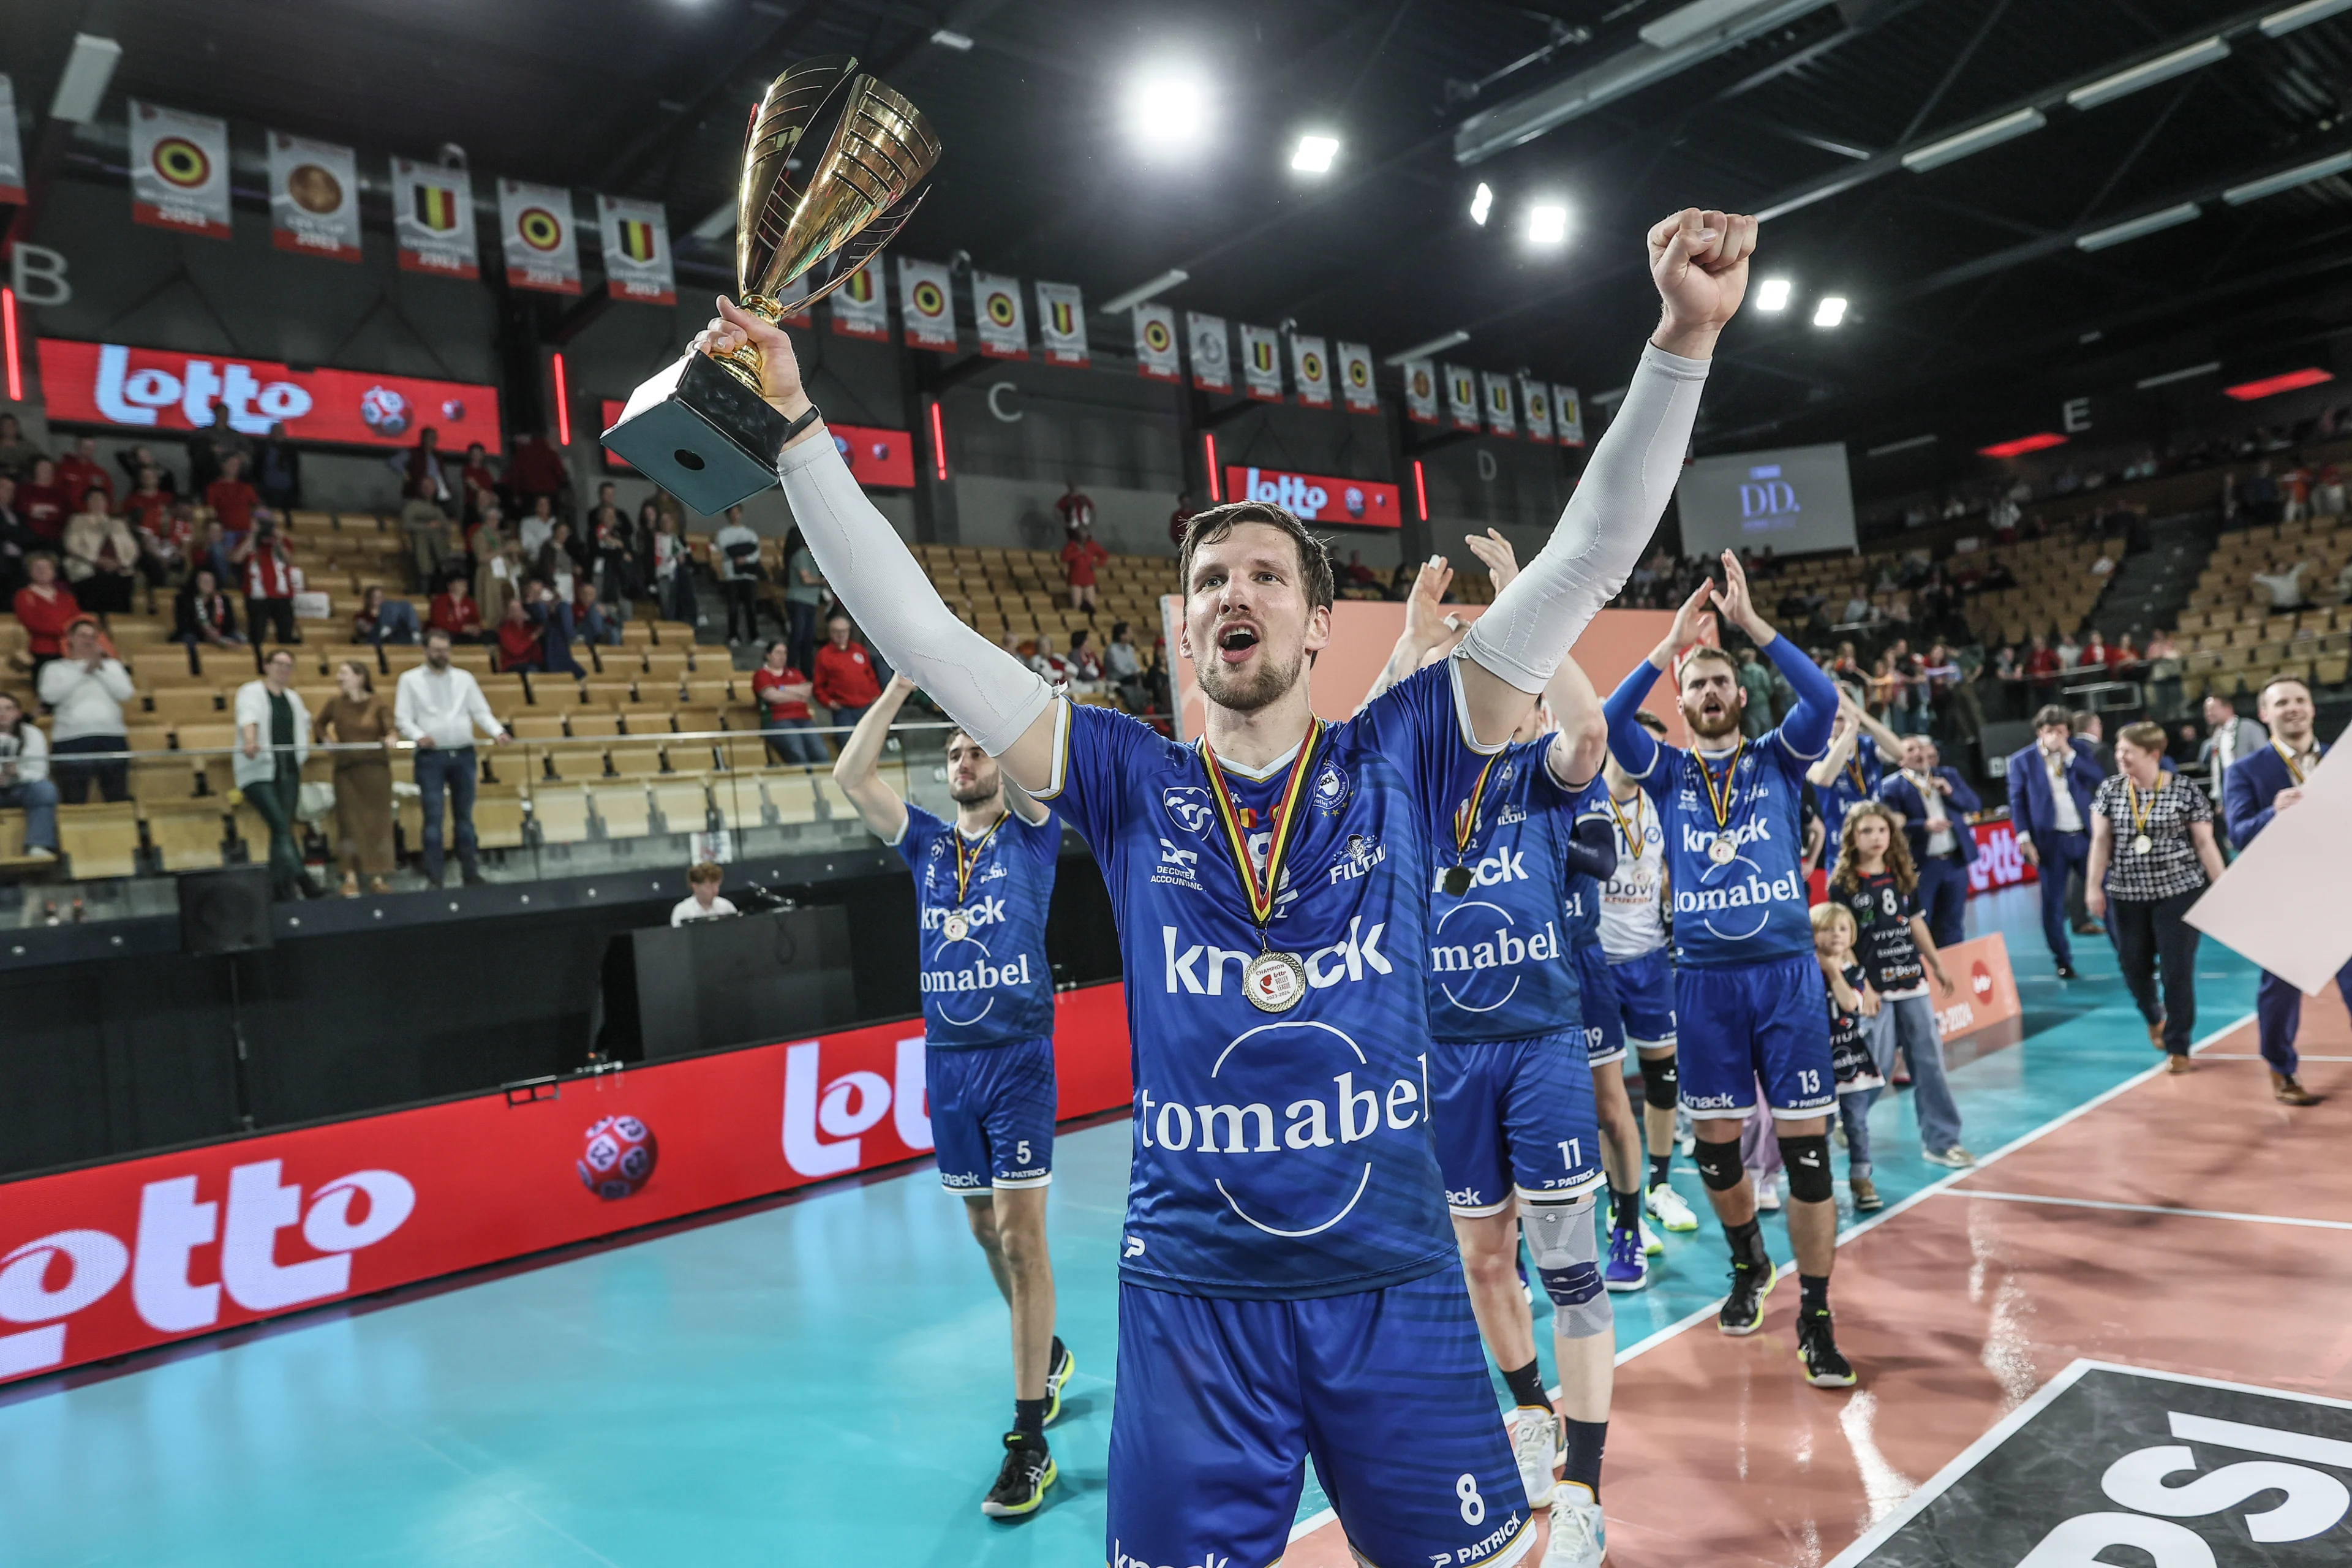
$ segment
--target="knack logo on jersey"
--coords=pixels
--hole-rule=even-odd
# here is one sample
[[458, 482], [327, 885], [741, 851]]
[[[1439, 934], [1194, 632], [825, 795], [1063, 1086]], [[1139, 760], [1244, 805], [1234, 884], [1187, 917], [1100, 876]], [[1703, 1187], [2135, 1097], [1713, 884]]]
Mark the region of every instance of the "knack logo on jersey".
[[[1223, 995], [1227, 963], [1234, 969], [1234, 994], [1243, 995], [1239, 975], [1255, 953], [1246, 950], [1229, 950], [1205, 943], [1187, 943], [1177, 926], [1162, 926], [1165, 963], [1165, 991], [1167, 994]], [[1306, 966], [1310, 987], [1319, 989], [1392, 973], [1392, 963], [1379, 951], [1386, 922], [1375, 922], [1366, 931], [1360, 916], [1350, 917], [1349, 933], [1343, 940], [1307, 954]]]
[[1006, 903], [1001, 897], [982, 896], [959, 910], [939, 907], [926, 908], [920, 914], [921, 928], [926, 931], [934, 931], [941, 929], [950, 914], [960, 914], [968, 928], [976, 930], [1004, 923], [1011, 918]]
[[[1528, 879], [1530, 875], [1525, 868], [1523, 853], [1506, 847], [1469, 866], [1475, 887], [1496, 887], [1514, 881]], [[1432, 892], [1444, 890], [1445, 868], [1441, 868], [1433, 875]]]

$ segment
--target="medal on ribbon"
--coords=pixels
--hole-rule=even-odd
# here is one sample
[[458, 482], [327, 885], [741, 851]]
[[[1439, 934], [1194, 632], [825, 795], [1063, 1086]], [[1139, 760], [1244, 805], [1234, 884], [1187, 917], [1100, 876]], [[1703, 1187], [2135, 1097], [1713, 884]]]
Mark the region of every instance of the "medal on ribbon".
[[1632, 803], [1632, 816], [1630, 825], [1625, 815], [1620, 811], [1614, 796], [1604, 789], [1603, 795], [1627, 855], [1638, 859], [1643, 849], [1643, 795], [1637, 785]]
[[1708, 804], [1718, 831], [1706, 848], [1709, 860], [1718, 866], [1728, 865], [1738, 855], [1736, 838], [1727, 823], [1736, 789], [1735, 779], [1737, 767], [1746, 747], [1745, 736], [1734, 749], [1725, 767], [1719, 786], [1712, 764], [1696, 751], [1691, 754], [1700, 770], [1706, 792]]
[[2147, 855], [2153, 847], [2153, 840], [2147, 829], [2153, 807], [2164, 786], [2160, 775], [2156, 789], [2150, 792], [2144, 806], [2136, 786], [2128, 778], [2125, 780], [2127, 803], [2136, 834], [2131, 845], [2134, 855]]
[[1250, 856], [1246, 833], [1209, 742], [1203, 737], [1200, 749], [1223, 837], [1235, 866], [1251, 920], [1258, 929], [1262, 952], [1244, 965], [1244, 992], [1254, 1005], [1267, 1013], [1287, 1012], [1307, 995], [1307, 977], [1304, 962], [1296, 954], [1271, 949], [1265, 931], [1275, 911], [1283, 863], [1324, 727], [1318, 719], [1301, 744], [1271, 819], [1271, 834], [1265, 871], [1261, 878]]
[[1483, 810], [1483, 794], [1496, 760], [1501, 752], [1488, 758], [1475, 784], [1472, 795], [1456, 809], [1453, 825], [1456, 847], [1456, 861], [1444, 871], [1443, 887], [1450, 896], [1462, 897], [1469, 892], [1475, 881], [1475, 872], [1464, 861], [1476, 835]]
[[949, 942], [964, 941], [970, 931], [970, 920], [962, 907], [967, 900], [970, 882], [987, 847], [1009, 816], [1007, 811], [976, 842], [967, 847], [961, 827], [951, 828], [950, 837], [956, 861], [956, 908], [947, 912], [942, 921], [942, 932]]

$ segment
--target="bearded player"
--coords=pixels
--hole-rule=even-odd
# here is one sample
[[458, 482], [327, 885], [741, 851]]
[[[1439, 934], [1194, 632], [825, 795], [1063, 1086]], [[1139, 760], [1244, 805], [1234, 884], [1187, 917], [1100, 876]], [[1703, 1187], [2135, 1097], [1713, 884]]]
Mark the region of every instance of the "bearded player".
[[1053, 1050], [1054, 986], [1043, 940], [1062, 835], [1051, 811], [1002, 778], [999, 767], [965, 731], [950, 730], [943, 746], [954, 824], [901, 798], [876, 770], [891, 726], [915, 685], [898, 675], [856, 725], [835, 764], [835, 777], [868, 826], [904, 858], [916, 880], [928, 1112], [942, 1184], [964, 1201], [968, 1222], [1011, 1312], [1015, 1392], [1013, 1426], [1006, 1434], [999, 1477], [981, 1505], [990, 1517], [1016, 1519], [1035, 1511], [1058, 1476], [1043, 1429], [1058, 1415], [1074, 1358], [1055, 1333], [1055, 1288], [1045, 1225], [1056, 1107]]
[[1551, 679], [1578, 635], [1631, 574], [1678, 475], [1715, 341], [1744, 295], [1755, 220], [1693, 210], [1660, 224], [1648, 238], [1664, 317], [1552, 539], [1447, 660], [1404, 679], [1347, 723], [1324, 724], [1308, 706], [1307, 662], [1330, 641], [1329, 556], [1293, 515], [1266, 503], [1227, 504], [1192, 518], [1181, 558], [1183, 652], [1201, 675], [1205, 733], [1188, 747], [1106, 708], [1075, 705], [951, 615], [821, 429], [784, 333], [727, 305], [697, 346], [719, 353], [752, 342], [764, 358], [764, 395], [788, 423], [778, 475], [821, 569], [894, 666], [908, 672], [1021, 785], [1066, 816], [1090, 842], [1118, 912], [1136, 1086], [1132, 1173], [1121, 1257], [1119, 1383], [1110, 1448], [1106, 1554], [1111, 1562], [1269, 1563], [1284, 1553], [1309, 1455], [1355, 1552], [1370, 1563], [1517, 1563], [1536, 1539], [1484, 1365], [1427, 1127], [1426, 879], [1449, 815]]
[[[1757, 613], [1737, 556], [1726, 551], [1722, 589], [1706, 582], [1678, 611], [1668, 636], [1607, 700], [1611, 752], [1661, 814], [1674, 900], [1681, 1095], [1698, 1132], [1695, 1159], [1731, 1247], [1733, 1283], [1718, 1316], [1723, 1332], [1745, 1336], [1758, 1328], [1776, 1275], [1755, 1217], [1756, 1197], [1739, 1157], [1740, 1124], [1753, 1112], [1760, 1078], [1791, 1185], [1788, 1221], [1800, 1270], [1799, 1345], [1808, 1383], [1850, 1387], [1854, 1373], [1835, 1346], [1827, 1294], [1835, 1246], [1836, 1215], [1825, 1128], [1837, 1092], [1801, 861], [1800, 797], [1806, 767], [1823, 753], [1839, 705], [1835, 684]], [[1800, 699], [1782, 723], [1751, 742], [1743, 739], [1740, 720], [1746, 700], [1732, 658], [1719, 647], [1696, 645], [1698, 617], [1710, 602], [1782, 672]], [[1693, 750], [1660, 744], [1639, 721], [1639, 708], [1661, 671], [1674, 668]]]

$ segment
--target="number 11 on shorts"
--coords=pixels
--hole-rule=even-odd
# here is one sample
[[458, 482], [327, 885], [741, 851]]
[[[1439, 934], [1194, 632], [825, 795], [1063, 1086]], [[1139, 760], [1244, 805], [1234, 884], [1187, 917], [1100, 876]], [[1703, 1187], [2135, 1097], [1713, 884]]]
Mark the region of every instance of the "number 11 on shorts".
[[1565, 1165], [1572, 1173], [1581, 1166], [1580, 1139], [1571, 1139], [1559, 1142], [1557, 1146], [1561, 1150]]

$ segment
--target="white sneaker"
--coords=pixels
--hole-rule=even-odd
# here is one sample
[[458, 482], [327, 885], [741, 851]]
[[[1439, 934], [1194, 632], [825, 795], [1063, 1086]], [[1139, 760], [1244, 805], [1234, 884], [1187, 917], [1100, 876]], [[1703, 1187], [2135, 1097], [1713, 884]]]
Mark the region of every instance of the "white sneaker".
[[1552, 1496], [1558, 1481], [1555, 1473], [1562, 1458], [1560, 1422], [1551, 1410], [1522, 1406], [1515, 1409], [1510, 1421], [1515, 1460], [1531, 1505], [1540, 1506]]
[[36, 846], [26, 846], [24, 853], [30, 858], [45, 862], [55, 862], [58, 858], [58, 851], [45, 847]]
[[1650, 1228], [1646, 1222], [1637, 1220], [1637, 1226], [1645, 1256], [1652, 1257], [1662, 1256], [1664, 1250], [1662, 1240]]
[[1782, 1205], [1777, 1175], [1768, 1176], [1760, 1173], [1751, 1172], [1750, 1176], [1755, 1190], [1757, 1209], [1763, 1212], [1779, 1212]]
[[1599, 1568], [1606, 1552], [1605, 1522], [1601, 1506], [1580, 1486], [1559, 1485], [1549, 1504], [1550, 1536], [1541, 1563], [1543, 1568]]
[[1645, 1212], [1671, 1233], [1685, 1233], [1696, 1230], [1698, 1221], [1689, 1205], [1670, 1186], [1664, 1184], [1649, 1188], [1644, 1200]]

